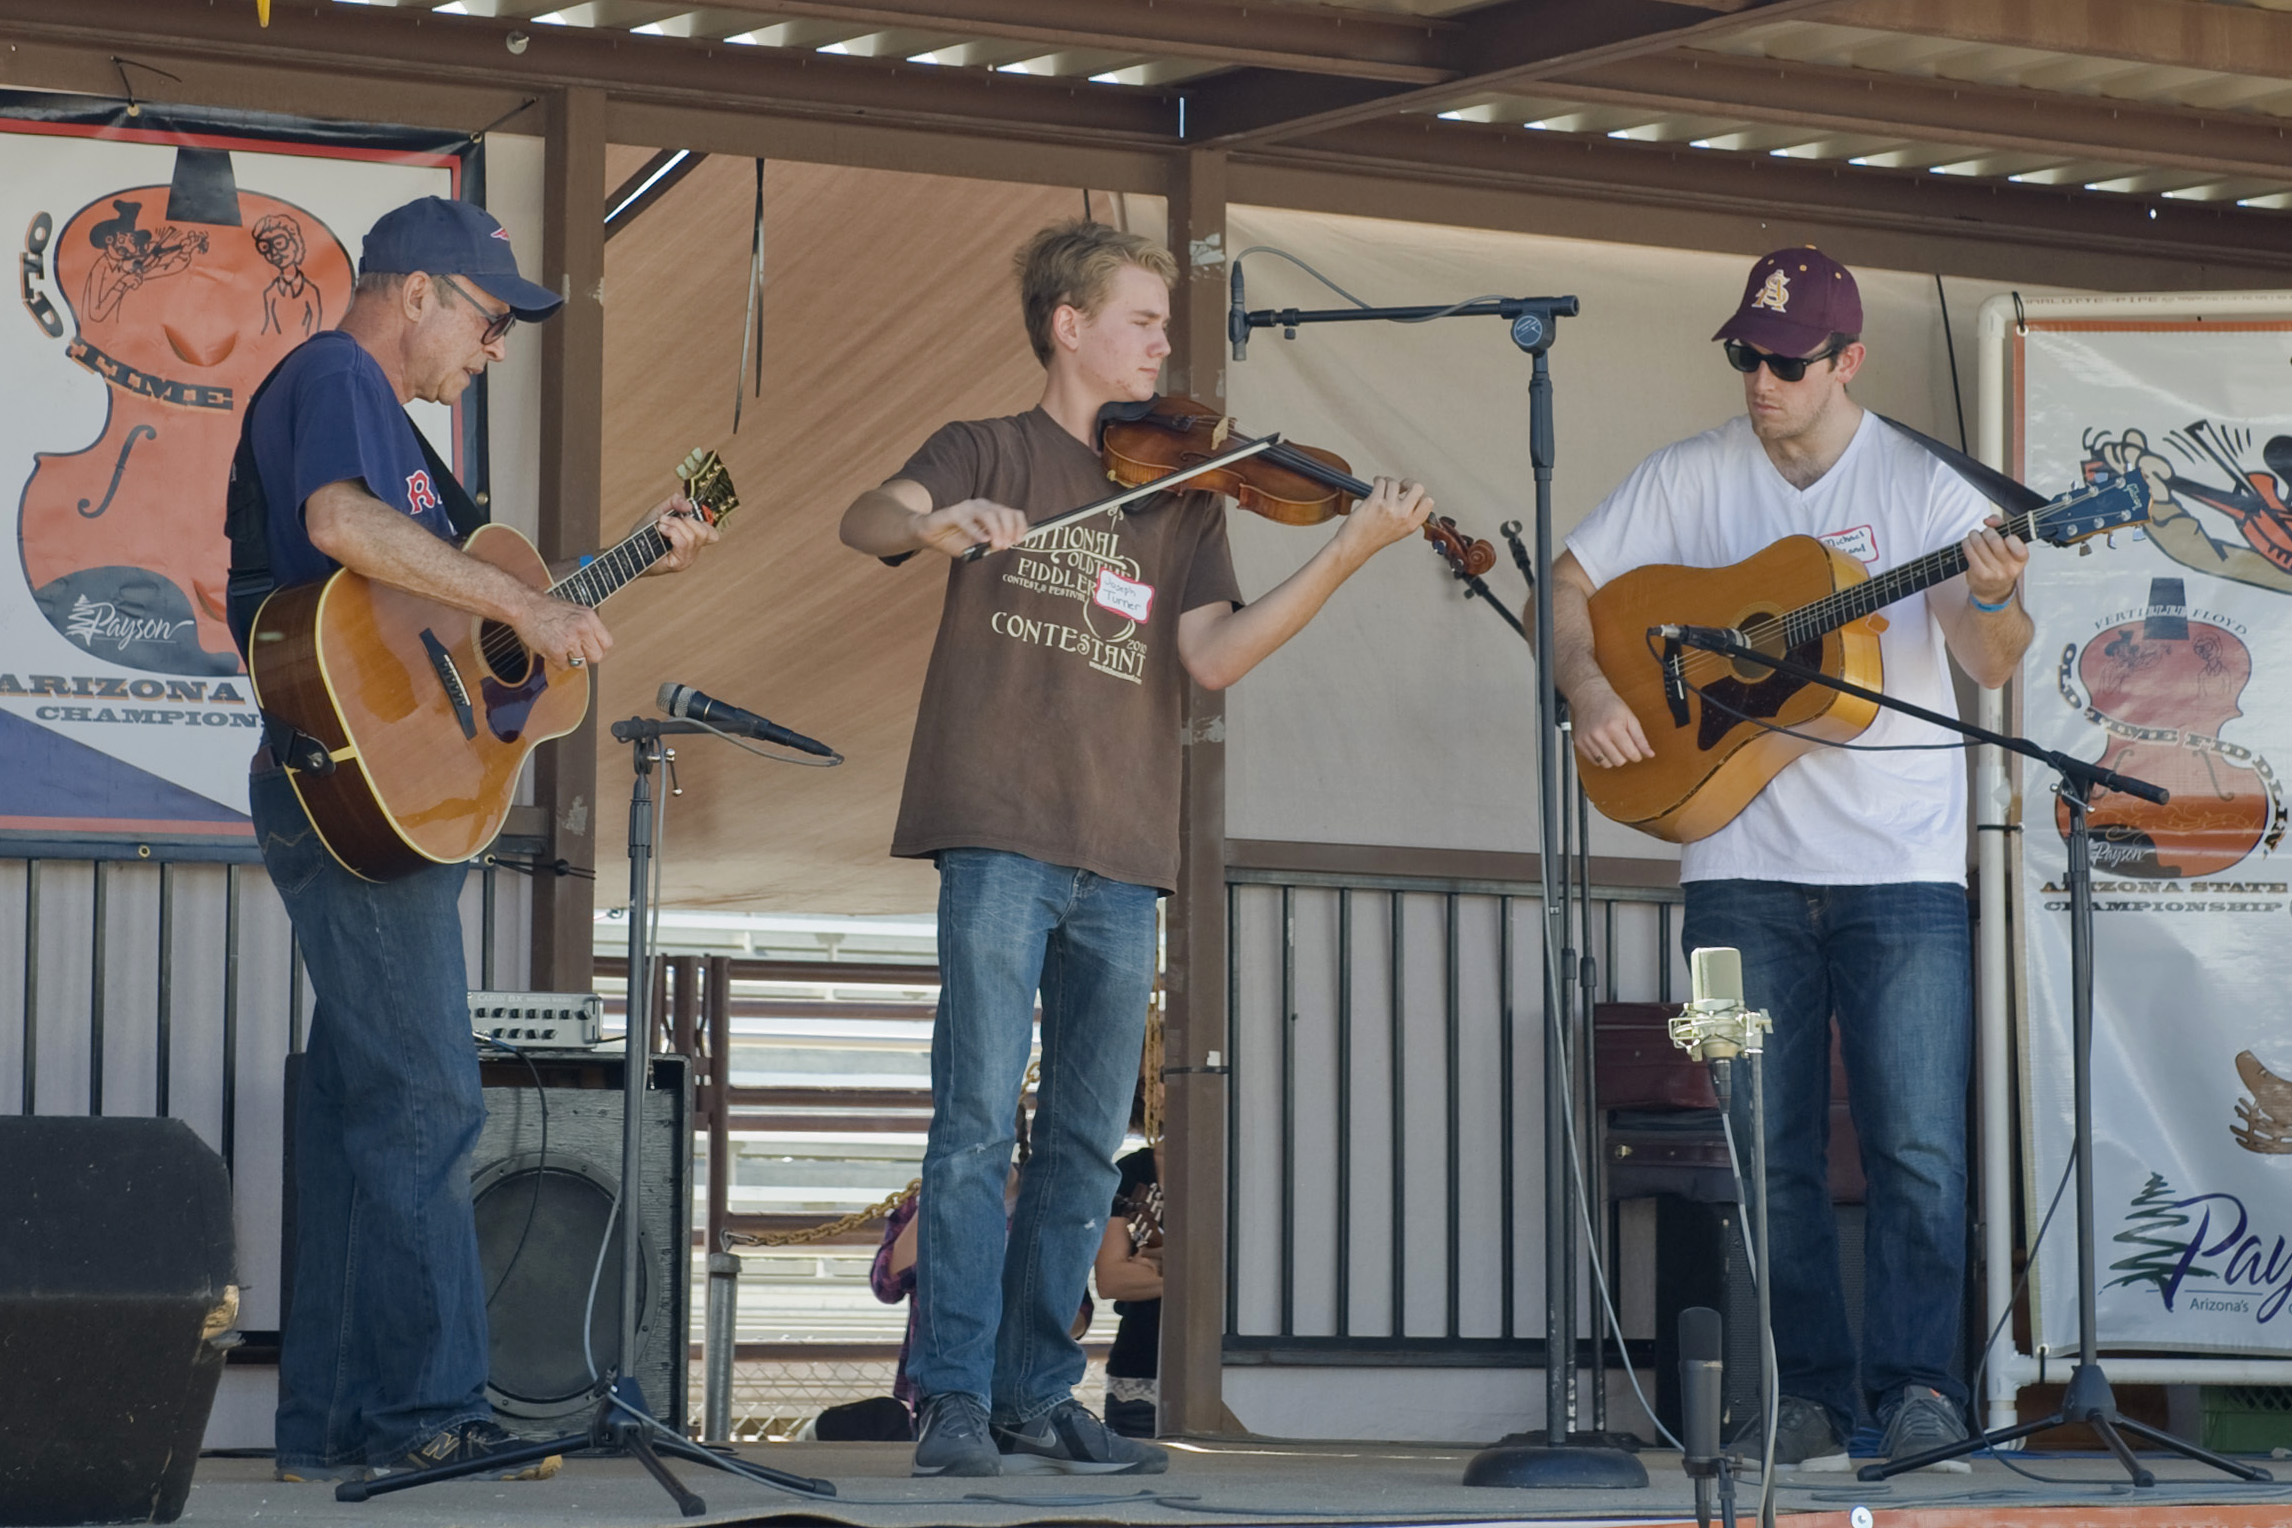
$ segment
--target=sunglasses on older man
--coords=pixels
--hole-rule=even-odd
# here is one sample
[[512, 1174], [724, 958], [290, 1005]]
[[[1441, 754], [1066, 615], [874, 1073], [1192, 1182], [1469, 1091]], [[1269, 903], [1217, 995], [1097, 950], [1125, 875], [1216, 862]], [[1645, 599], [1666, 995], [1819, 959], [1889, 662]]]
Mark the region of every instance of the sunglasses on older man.
[[482, 335], [481, 344], [490, 345], [502, 339], [514, 326], [517, 321], [513, 311], [493, 314], [449, 275], [439, 274], [434, 278], [488, 321]]
[[1841, 345], [1834, 345], [1814, 356], [1801, 358], [1778, 355], [1758, 350], [1739, 340], [1730, 339], [1723, 344], [1726, 356], [1733, 369], [1746, 375], [1756, 372], [1763, 363], [1778, 380], [1787, 383], [1802, 381], [1810, 365], [1838, 356], [1845, 347]]

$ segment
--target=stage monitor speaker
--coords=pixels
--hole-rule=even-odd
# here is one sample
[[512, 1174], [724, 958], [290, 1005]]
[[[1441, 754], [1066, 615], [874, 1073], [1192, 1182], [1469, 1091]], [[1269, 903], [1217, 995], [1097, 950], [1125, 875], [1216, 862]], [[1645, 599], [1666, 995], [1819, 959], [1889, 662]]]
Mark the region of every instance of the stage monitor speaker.
[[[625, 1213], [613, 1211], [620, 1184], [623, 1098], [619, 1055], [602, 1052], [486, 1060], [481, 1067], [488, 1118], [472, 1163], [472, 1191], [489, 1307], [491, 1366], [488, 1394], [502, 1425], [521, 1436], [547, 1436], [575, 1429], [594, 1408], [592, 1370], [601, 1375], [618, 1366]], [[653, 1087], [646, 1092], [636, 1214], [641, 1260], [639, 1349], [632, 1367], [652, 1415], [681, 1433], [686, 1421], [691, 1267], [691, 1107], [689, 1062], [672, 1056], [655, 1058]]]
[[0, 1524], [173, 1522], [184, 1507], [237, 1315], [231, 1184], [221, 1159], [182, 1121], [164, 1118], [0, 1117], [0, 1481]]

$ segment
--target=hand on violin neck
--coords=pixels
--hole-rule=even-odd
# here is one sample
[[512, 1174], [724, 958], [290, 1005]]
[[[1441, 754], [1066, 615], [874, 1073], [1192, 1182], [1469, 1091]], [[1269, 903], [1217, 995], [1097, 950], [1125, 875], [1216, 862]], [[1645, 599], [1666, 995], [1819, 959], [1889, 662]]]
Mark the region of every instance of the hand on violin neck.
[[1028, 522], [1022, 511], [977, 497], [939, 508], [919, 517], [914, 526], [918, 543], [952, 558], [962, 558], [973, 545], [984, 543], [997, 552], [1018, 543], [1028, 533]]
[[1363, 560], [1386, 546], [1420, 531], [1435, 505], [1423, 484], [1379, 476], [1374, 481], [1375, 491], [1352, 509], [1337, 539], [1342, 543], [1348, 538]]

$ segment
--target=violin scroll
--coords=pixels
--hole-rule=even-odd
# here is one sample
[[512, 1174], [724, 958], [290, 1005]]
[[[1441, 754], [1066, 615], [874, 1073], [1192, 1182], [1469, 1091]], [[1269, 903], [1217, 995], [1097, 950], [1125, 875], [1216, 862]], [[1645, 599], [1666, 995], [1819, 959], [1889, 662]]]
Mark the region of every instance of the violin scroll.
[[1438, 548], [1458, 577], [1480, 577], [1495, 566], [1496, 554], [1493, 545], [1486, 540], [1473, 538], [1460, 531], [1452, 517], [1434, 516], [1428, 518], [1423, 527], [1424, 537]]

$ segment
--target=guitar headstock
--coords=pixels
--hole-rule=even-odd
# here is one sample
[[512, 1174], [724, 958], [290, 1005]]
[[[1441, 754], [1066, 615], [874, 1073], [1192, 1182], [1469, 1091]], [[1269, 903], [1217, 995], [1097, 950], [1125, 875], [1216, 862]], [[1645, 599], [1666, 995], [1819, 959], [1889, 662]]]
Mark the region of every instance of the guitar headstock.
[[707, 523], [717, 526], [739, 506], [740, 500], [728, 472], [716, 452], [696, 448], [677, 467], [676, 472], [683, 485], [683, 491]]
[[2147, 480], [2138, 471], [2096, 478], [2088, 488], [2061, 496], [2031, 513], [2032, 540], [2041, 539], [2058, 546], [2066, 546], [2120, 529], [2148, 522], [2151, 494]]

